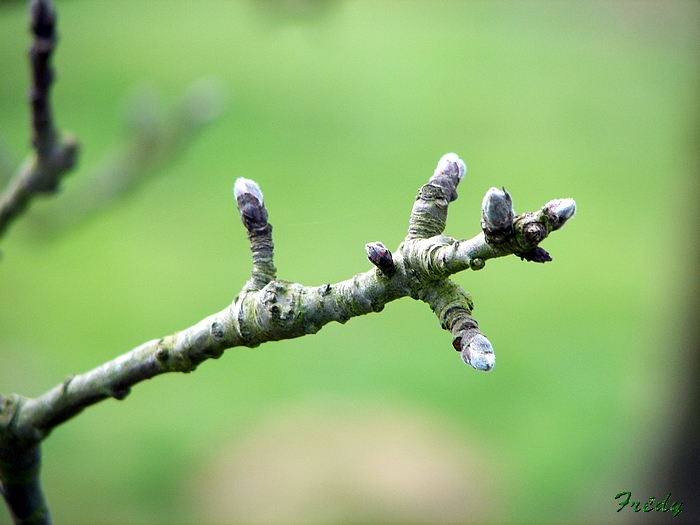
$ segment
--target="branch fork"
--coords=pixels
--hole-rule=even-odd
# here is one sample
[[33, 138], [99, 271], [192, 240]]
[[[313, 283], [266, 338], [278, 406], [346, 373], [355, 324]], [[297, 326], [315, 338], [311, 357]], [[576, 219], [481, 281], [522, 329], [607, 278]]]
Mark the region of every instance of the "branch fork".
[[469, 294], [449, 279], [450, 275], [466, 269], [481, 270], [488, 259], [513, 254], [532, 262], [551, 262], [551, 256], [538, 245], [553, 231], [560, 229], [575, 213], [575, 202], [571, 199], [552, 200], [535, 213], [515, 214], [512, 198], [506, 190], [489, 189], [482, 202], [481, 233], [469, 240], [459, 240], [443, 234], [449, 204], [457, 198], [457, 186], [466, 173], [466, 165], [457, 155], [450, 153], [441, 158], [431, 178], [418, 192], [409, 221], [408, 234], [394, 254], [379, 241], [364, 245], [368, 259], [376, 269], [331, 286], [311, 287], [276, 279], [272, 250], [271, 228], [260, 188], [250, 179], [237, 179], [234, 191], [240, 214], [249, 236], [254, 257], [252, 277], [236, 300], [236, 325], [245, 346], [255, 346], [266, 341], [297, 337], [316, 332], [329, 321], [344, 322], [352, 317], [380, 310], [390, 301], [407, 296], [426, 302], [436, 314], [443, 329], [450, 331], [455, 349], [459, 351], [464, 362], [477, 370], [491, 371], [496, 363], [492, 344], [480, 331], [477, 321], [472, 317], [473, 302]]
[[488, 259], [514, 254], [526, 260], [541, 262], [552, 259], [538, 246], [551, 232], [559, 229], [575, 214], [575, 203], [572, 199], [552, 200], [535, 213], [514, 214], [511, 197], [505, 190], [489, 189], [482, 205], [482, 231], [470, 240], [459, 240], [443, 234], [449, 204], [457, 198], [456, 188], [466, 173], [466, 165], [457, 155], [450, 153], [440, 159], [434, 174], [419, 191], [409, 219], [408, 234], [393, 254], [380, 242], [367, 243], [365, 250], [373, 268], [340, 283], [309, 286], [278, 279], [273, 260], [272, 230], [262, 192], [254, 181], [242, 178], [234, 184], [234, 194], [240, 217], [248, 233], [253, 261], [252, 276], [229, 306], [181, 332], [147, 342], [125, 354], [86, 373], [69, 377], [51, 390], [35, 399], [0, 394], [0, 489], [17, 524], [50, 524], [50, 516], [39, 485], [40, 442], [58, 425], [75, 416], [87, 407], [107, 398], [124, 399], [139, 382], [167, 372], [192, 372], [202, 361], [219, 358], [226, 349], [239, 346], [255, 347], [266, 342], [295, 338], [315, 333], [330, 321], [344, 323], [353, 317], [381, 311], [388, 302], [408, 296], [427, 303], [436, 315], [442, 328], [450, 332], [453, 346], [466, 364], [477, 370], [490, 372], [495, 364], [494, 349], [472, 316], [474, 305], [468, 293], [450, 279], [450, 275], [467, 269], [480, 270]]
[[[477, 370], [491, 371], [495, 364], [494, 349], [471, 315], [474, 307], [471, 296], [448, 277], [463, 270], [481, 270], [489, 259], [513, 254], [531, 262], [550, 262], [551, 256], [538, 245], [552, 232], [559, 229], [576, 213], [573, 199], [552, 200], [534, 213], [515, 214], [510, 193], [492, 187], [482, 201], [481, 232], [470, 240], [458, 240], [444, 234], [449, 204], [458, 198], [456, 188], [466, 173], [466, 165], [455, 153], [443, 155], [428, 182], [420, 188], [409, 219], [407, 236], [393, 253], [379, 241], [364, 245], [373, 268], [340, 283], [308, 286], [278, 279], [273, 257], [272, 229], [261, 189], [253, 180], [239, 178], [233, 190], [241, 219], [247, 231], [253, 259], [251, 277], [230, 305], [185, 330], [148, 342], [86, 373], [67, 376], [64, 381], [35, 399], [13, 394], [0, 396], [0, 492], [16, 525], [50, 525], [50, 514], [40, 486], [40, 445], [55, 427], [79, 414], [82, 410], [108, 398], [124, 400], [137, 383], [167, 372], [193, 372], [202, 361], [219, 358], [226, 349], [240, 346], [255, 347], [266, 342], [288, 339], [315, 333], [330, 321], [344, 323], [353, 317], [381, 311], [387, 303], [406, 296], [429, 304], [443, 328], [451, 333], [453, 345], [465, 363]], [[55, 45], [55, 11], [50, 0], [31, 0], [32, 31], [36, 37], [30, 51], [32, 82], [29, 94], [31, 104], [34, 155], [21, 169], [0, 197], [0, 236], [37, 194], [55, 192], [62, 177], [75, 165], [78, 149], [77, 141], [69, 135], [62, 138], [52, 118], [48, 95], [54, 75], [49, 61]]]

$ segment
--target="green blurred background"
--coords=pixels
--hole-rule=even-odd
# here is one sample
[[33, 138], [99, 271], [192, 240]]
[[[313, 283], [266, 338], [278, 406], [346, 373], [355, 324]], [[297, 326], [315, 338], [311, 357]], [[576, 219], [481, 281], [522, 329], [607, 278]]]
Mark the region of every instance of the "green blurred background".
[[[475, 316], [496, 350], [497, 366], [489, 375], [465, 367], [427, 305], [407, 299], [388, 305], [383, 312], [328, 326], [315, 336], [229, 351], [187, 376], [172, 374], [138, 385], [124, 402], [104, 401], [53, 432], [44, 445], [43, 483], [56, 523], [467, 523], [619, 523], [639, 517], [628, 509], [617, 514], [616, 493], [629, 490], [643, 502], [673, 490], [663, 479], [689, 387], [689, 306], [695, 293], [700, 62], [698, 2], [520, 2], [102, 1], [57, 1], [60, 40], [55, 59], [58, 76], [52, 98], [59, 127], [78, 136], [83, 146], [79, 170], [66, 180], [60, 197], [37, 202], [0, 242], [0, 392], [35, 396], [142, 343], [186, 327], [227, 306], [250, 275], [250, 253], [230, 190], [237, 176], [259, 182], [273, 223], [278, 277], [311, 285], [340, 281], [369, 268], [363, 245], [378, 239], [393, 250], [404, 237], [414, 196], [445, 152], [455, 151], [467, 162], [468, 173], [450, 210], [446, 233], [464, 239], [479, 233], [480, 201], [489, 186], [505, 186], [514, 197], [516, 212], [533, 211], [552, 198], [574, 197], [578, 215], [543, 244], [555, 261], [541, 266], [512, 257], [490, 261], [484, 270], [453, 276], [475, 298]], [[88, 183], [94, 167], [124, 139], [124, 101], [137, 86], [151, 85], [167, 108], [201, 77], [215, 78], [224, 92], [223, 113], [173, 159], [116, 202], [75, 225], [49, 235], [38, 235], [36, 217], [54, 214]], [[29, 150], [26, 51], [30, 41], [25, 3], [0, 2], [0, 129], [6, 165], [16, 166]], [[700, 508], [685, 500], [685, 516]], [[10, 521], [1, 508], [0, 525]]]

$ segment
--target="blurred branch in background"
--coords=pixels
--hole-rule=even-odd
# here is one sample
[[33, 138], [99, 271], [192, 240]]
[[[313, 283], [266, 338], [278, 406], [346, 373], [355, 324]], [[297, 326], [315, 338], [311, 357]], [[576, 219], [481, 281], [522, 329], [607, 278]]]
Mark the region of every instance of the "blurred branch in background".
[[33, 198], [39, 194], [52, 194], [56, 192], [61, 180], [76, 164], [78, 151], [78, 144], [75, 138], [69, 135], [62, 137], [53, 120], [50, 102], [50, 91], [54, 78], [54, 71], [51, 65], [51, 58], [57, 39], [55, 30], [56, 16], [52, 3], [48, 0], [34, 0], [30, 2], [31, 18], [31, 30], [35, 37], [29, 51], [32, 78], [29, 90], [29, 99], [31, 104], [32, 144], [36, 152], [25, 162], [0, 196], [0, 235], [2, 235], [11, 222], [23, 213]]
[[137, 86], [127, 98], [125, 105], [128, 139], [112, 153], [107, 155], [91, 172], [83, 185], [66, 194], [51, 208], [32, 215], [33, 231], [40, 236], [54, 235], [72, 226], [135, 190], [151, 176], [155, 175], [164, 165], [177, 159], [193, 141], [206, 124], [210, 123], [220, 115], [223, 105], [223, 88], [219, 82], [210, 78], [202, 78], [193, 83], [167, 113], [163, 115], [161, 98], [155, 89], [148, 85]]

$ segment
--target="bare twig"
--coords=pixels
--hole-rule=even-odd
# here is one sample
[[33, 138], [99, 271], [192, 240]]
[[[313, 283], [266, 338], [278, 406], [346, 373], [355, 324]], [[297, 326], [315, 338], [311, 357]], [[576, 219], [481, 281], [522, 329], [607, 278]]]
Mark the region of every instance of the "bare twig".
[[29, 97], [31, 104], [34, 155], [23, 165], [0, 197], [0, 236], [4, 233], [11, 222], [24, 211], [33, 197], [39, 194], [55, 193], [61, 179], [76, 163], [78, 148], [77, 140], [69, 136], [61, 138], [53, 122], [49, 98], [50, 88], [53, 82], [54, 73], [49, 61], [56, 43], [55, 26], [56, 15], [51, 0], [32, 0], [30, 5], [31, 9], [31, 28], [35, 37], [29, 53], [32, 71], [32, 84], [29, 91]]

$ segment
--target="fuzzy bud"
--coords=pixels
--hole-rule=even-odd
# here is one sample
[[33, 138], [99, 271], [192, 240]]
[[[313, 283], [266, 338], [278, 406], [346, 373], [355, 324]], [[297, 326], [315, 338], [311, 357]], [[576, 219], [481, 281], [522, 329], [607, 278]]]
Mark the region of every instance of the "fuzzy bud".
[[553, 200], [547, 203], [544, 208], [550, 217], [554, 222], [554, 230], [560, 229], [571, 217], [573, 217], [576, 211], [576, 205], [574, 200], [570, 198], [561, 199]]
[[240, 177], [235, 182], [233, 190], [234, 196], [237, 201], [244, 195], [250, 195], [254, 197], [260, 205], [263, 205], [263, 195], [257, 183], [249, 179]]
[[243, 178], [238, 178], [235, 183], [233, 191], [242, 221], [250, 234], [252, 228], [256, 228], [262, 226], [267, 223], [268, 217], [267, 211], [263, 203], [263, 196], [259, 187], [254, 181]]
[[482, 202], [482, 219], [481, 224], [482, 228], [486, 234], [490, 234], [507, 233], [511, 231], [514, 217], [514, 213], [512, 199], [509, 193], [503, 187], [502, 191], [492, 186], [487, 192]]
[[477, 334], [469, 340], [468, 344], [465, 345], [467, 339], [462, 339], [462, 347], [461, 356], [463, 361], [467, 364], [478, 370], [485, 371], [491, 371], [495, 364], [495, 356], [492, 345], [486, 337], [481, 334]]
[[459, 181], [461, 181], [467, 170], [465, 163], [454, 153], [447, 153], [439, 161], [435, 170], [434, 175], [435, 176], [442, 174], [446, 174], [452, 176], [456, 175]]

